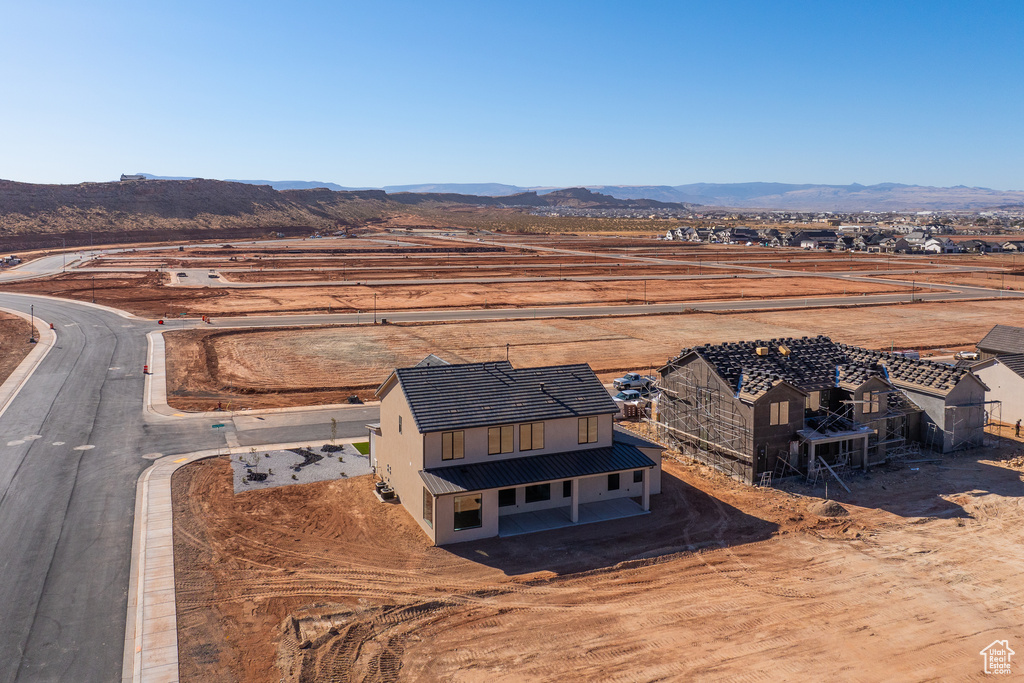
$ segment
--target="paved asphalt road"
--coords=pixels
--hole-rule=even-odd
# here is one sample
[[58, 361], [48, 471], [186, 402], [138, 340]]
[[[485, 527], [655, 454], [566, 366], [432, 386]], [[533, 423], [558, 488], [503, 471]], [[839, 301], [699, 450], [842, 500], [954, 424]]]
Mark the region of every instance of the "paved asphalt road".
[[[150, 462], [141, 456], [154, 453], [174, 454], [222, 446], [228, 434], [208, 428], [215, 419], [143, 417], [143, 369], [147, 348], [145, 333], [155, 325], [84, 305], [0, 292], [0, 306], [28, 312], [31, 303], [40, 319], [54, 323], [58, 334], [56, 344], [0, 420], [0, 681], [118, 681], [123, 654], [136, 481]], [[316, 410], [312, 426], [296, 413], [250, 429], [233, 430], [241, 444], [328, 440], [330, 415]], [[353, 407], [339, 423], [338, 437], [365, 435], [364, 424], [377, 418], [374, 407]]]
[[[0, 292], [0, 306], [27, 312], [33, 304], [37, 316], [56, 325], [57, 343], [0, 419], [0, 675], [0, 681], [115, 681], [121, 676], [136, 481], [154, 454], [175, 454], [223, 446], [228, 437], [244, 444], [328, 440], [330, 416], [339, 417], [339, 437], [363, 435], [365, 423], [376, 420], [376, 408], [359, 406], [331, 412], [320, 410], [270, 415], [263, 420], [251, 413], [228, 418], [229, 430], [213, 430], [211, 417], [167, 417], [144, 414], [142, 405], [146, 333], [157, 327], [153, 322], [131, 319], [86, 304]], [[905, 293], [887, 295], [625, 306], [591, 306], [469, 311], [386, 312], [379, 317], [411, 321], [675, 312], [682, 307], [711, 310], [873, 303], [910, 299]], [[275, 316], [215, 320], [217, 326], [285, 325], [369, 321], [372, 314]], [[916, 298], [933, 299], [992, 298], [992, 290], [958, 286], [954, 292], [922, 291]], [[49, 257], [32, 269], [59, 269], [64, 257]]]

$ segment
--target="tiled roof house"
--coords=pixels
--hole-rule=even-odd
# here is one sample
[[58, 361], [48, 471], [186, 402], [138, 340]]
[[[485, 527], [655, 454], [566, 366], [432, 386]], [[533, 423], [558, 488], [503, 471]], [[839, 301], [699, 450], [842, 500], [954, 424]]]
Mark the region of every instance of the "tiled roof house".
[[376, 392], [381, 401], [381, 422], [371, 430], [371, 462], [380, 478], [394, 489], [403, 505], [436, 545], [511, 534], [527, 529], [540, 517], [569, 525], [586, 521], [588, 514], [608, 519], [609, 510], [638, 514], [648, 510], [650, 495], [660, 492], [660, 447], [614, 429], [612, 417], [619, 409], [587, 364], [515, 369], [508, 361], [480, 363], [420, 366], [395, 370]]
[[814, 469], [816, 458], [864, 468], [884, 461], [891, 450], [915, 441], [944, 452], [980, 444], [985, 420], [985, 385], [968, 370], [835, 343], [823, 336], [724, 343], [687, 348], [660, 370], [662, 394], [658, 407], [658, 423], [666, 439], [671, 439], [684, 451], [744, 481], [755, 484], [763, 472], [784, 473]]

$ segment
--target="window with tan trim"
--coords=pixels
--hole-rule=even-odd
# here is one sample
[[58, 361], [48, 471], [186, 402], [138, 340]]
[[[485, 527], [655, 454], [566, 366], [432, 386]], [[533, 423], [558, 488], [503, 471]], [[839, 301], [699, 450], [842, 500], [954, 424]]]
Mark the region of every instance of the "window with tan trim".
[[513, 437], [514, 433], [512, 424], [498, 427], [492, 427], [488, 429], [488, 455], [508, 453], [513, 452]]
[[519, 451], [539, 450], [544, 448], [544, 422], [520, 424], [520, 442]]
[[579, 418], [578, 425], [578, 443], [582, 444], [587, 443], [596, 443], [598, 440], [598, 416], [587, 417]]
[[464, 458], [464, 431], [454, 431], [452, 432], [444, 432], [441, 434], [442, 460], [460, 459]]
[[862, 396], [863, 404], [863, 412], [866, 414], [876, 413], [880, 411], [880, 400], [878, 392], [863, 392]]
[[770, 425], [784, 425], [789, 423], [789, 402], [784, 401], [782, 402], [774, 402], [770, 404]]

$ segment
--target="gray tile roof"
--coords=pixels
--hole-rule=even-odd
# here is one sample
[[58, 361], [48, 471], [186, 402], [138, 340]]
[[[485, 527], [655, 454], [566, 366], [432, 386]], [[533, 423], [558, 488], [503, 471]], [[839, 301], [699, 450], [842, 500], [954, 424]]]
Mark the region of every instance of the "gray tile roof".
[[589, 365], [583, 364], [515, 369], [506, 361], [407, 368], [396, 369], [397, 379], [406, 397], [418, 429], [422, 433], [484, 426], [602, 414], [617, 412], [618, 408]]
[[[812, 337], [772, 339], [699, 346], [683, 350], [681, 355], [695, 353], [707, 361], [724, 380], [747, 401], [754, 401], [782, 380], [806, 392], [811, 392], [839, 385], [848, 388], [858, 386], [871, 377], [879, 376], [895, 386], [918, 389], [933, 394], [945, 395], [968, 373], [963, 369], [927, 360], [913, 360], [897, 355], [836, 343], [824, 335]], [[766, 348], [765, 355], [757, 355], [758, 347]], [[671, 364], [662, 368], [662, 373], [670, 371]], [[782, 346], [788, 350], [788, 355], [781, 352]]]
[[1010, 355], [1000, 356], [997, 360], [1016, 374], [1024, 378], [1024, 354], [1012, 354]]
[[967, 370], [946, 364], [927, 360], [915, 360], [892, 354], [839, 344], [838, 346], [848, 357], [851, 363], [864, 367], [879, 370], [887, 380], [894, 386], [907, 389], [916, 389], [927, 393], [945, 395], [956, 386], [959, 381], [969, 374]]
[[548, 454], [429, 469], [420, 472], [420, 476], [427, 489], [434, 495], [439, 495], [502, 488], [638, 469], [655, 467], [655, 463], [630, 442], [618, 441], [608, 447], [552, 454]]
[[1019, 354], [1024, 353], [1024, 328], [996, 324], [977, 345], [977, 349], [997, 354]]

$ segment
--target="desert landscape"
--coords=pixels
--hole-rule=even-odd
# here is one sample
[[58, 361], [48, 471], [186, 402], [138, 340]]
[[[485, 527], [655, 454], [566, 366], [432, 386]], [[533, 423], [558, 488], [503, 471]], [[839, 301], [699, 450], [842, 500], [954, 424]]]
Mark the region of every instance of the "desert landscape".
[[375, 326], [371, 324], [308, 328], [169, 331], [166, 335], [168, 403], [182, 410], [206, 410], [221, 405], [233, 409], [311, 405], [343, 400], [354, 393], [366, 400], [394, 368], [413, 365], [431, 352], [451, 362], [483, 362], [507, 358], [520, 367], [587, 362], [605, 382], [628, 370], [648, 371], [661, 365], [685, 347], [714, 342], [824, 335], [844, 343], [884, 350], [917, 349], [924, 355], [940, 355], [971, 348], [992, 326], [994, 319], [1012, 325], [1024, 325], [1024, 312], [1017, 301], [998, 300], [904, 304], [796, 311], [697, 313], [574, 319], [560, 318]]
[[850, 494], [797, 484], [777, 490], [744, 486], [696, 463], [664, 459], [663, 493], [654, 497], [650, 516], [519, 537], [433, 548], [402, 508], [375, 500], [369, 477], [232, 494], [230, 466], [223, 458], [201, 461], [179, 470], [173, 481], [180, 680], [311, 681], [510, 681], [563, 679], [619, 681], [716, 679], [981, 680], [978, 652], [996, 637], [1020, 641], [1024, 590], [1016, 570], [1023, 560], [1022, 443], [993, 436], [989, 447], [918, 465], [895, 464], [852, 479]]

